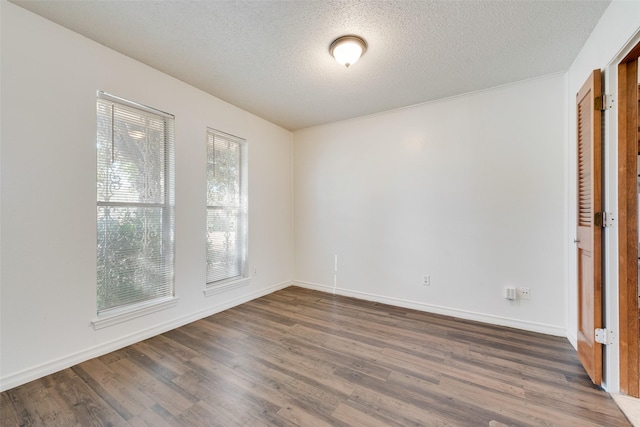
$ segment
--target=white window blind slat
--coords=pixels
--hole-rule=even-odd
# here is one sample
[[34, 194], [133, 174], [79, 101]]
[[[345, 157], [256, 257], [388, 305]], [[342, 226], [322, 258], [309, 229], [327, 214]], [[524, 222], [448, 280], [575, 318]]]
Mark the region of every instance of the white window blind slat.
[[165, 113], [156, 113], [148, 107], [136, 108], [134, 103], [100, 93], [97, 102], [97, 298], [98, 315], [114, 309], [172, 296], [174, 292], [173, 280], [174, 258], [174, 198], [173, 119]]

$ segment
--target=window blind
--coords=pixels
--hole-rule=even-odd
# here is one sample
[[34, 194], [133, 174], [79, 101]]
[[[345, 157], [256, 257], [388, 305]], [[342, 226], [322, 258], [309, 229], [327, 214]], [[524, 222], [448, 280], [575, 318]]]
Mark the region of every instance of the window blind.
[[247, 149], [246, 140], [218, 131], [209, 129], [207, 143], [207, 270], [206, 278], [208, 286], [213, 286], [218, 282], [246, 276], [247, 250]]
[[99, 315], [114, 309], [172, 296], [174, 291], [174, 121], [171, 115], [100, 92], [97, 101], [97, 305]]

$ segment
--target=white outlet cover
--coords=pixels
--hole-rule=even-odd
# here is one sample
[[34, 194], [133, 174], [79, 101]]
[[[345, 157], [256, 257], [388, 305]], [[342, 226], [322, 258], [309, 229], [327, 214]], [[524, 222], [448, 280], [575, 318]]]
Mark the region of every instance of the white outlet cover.
[[518, 297], [523, 300], [529, 300], [531, 297], [531, 289], [529, 288], [518, 288]]

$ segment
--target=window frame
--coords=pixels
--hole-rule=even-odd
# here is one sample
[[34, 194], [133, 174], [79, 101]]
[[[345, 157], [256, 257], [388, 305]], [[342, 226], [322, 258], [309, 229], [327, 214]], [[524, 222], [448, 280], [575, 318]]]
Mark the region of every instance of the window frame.
[[[214, 210], [237, 209], [236, 219], [238, 227], [236, 241], [237, 250], [235, 257], [236, 262], [240, 264], [238, 267], [239, 275], [227, 277], [212, 281], [209, 280], [209, 270], [210, 244], [208, 236], [206, 237], [205, 258], [205, 286], [204, 293], [206, 297], [250, 284], [248, 251], [249, 247], [248, 188], [248, 143], [246, 139], [212, 128], [207, 128], [207, 177], [206, 210], [206, 227], [208, 235], [210, 229], [209, 216], [210, 211]], [[238, 169], [236, 178], [238, 182], [238, 205], [233, 207], [210, 203], [210, 188], [215, 185], [210, 181], [210, 161], [213, 157], [215, 152], [216, 137], [238, 144]]]
[[[162, 182], [162, 203], [110, 201], [100, 200], [99, 181], [96, 182], [98, 197], [96, 204], [98, 211], [96, 221], [99, 221], [99, 211], [101, 207], [146, 208], [161, 208], [159, 223], [162, 232], [160, 247], [162, 254], [160, 258], [165, 278], [157, 288], [163, 291], [161, 295], [110, 307], [100, 308], [98, 303], [99, 285], [96, 281], [96, 318], [91, 321], [95, 329], [99, 329], [116, 324], [157, 311], [176, 306], [178, 299], [175, 292], [175, 117], [171, 114], [98, 90], [96, 102], [97, 150], [99, 137], [100, 104], [112, 104], [112, 109], [121, 106], [125, 109], [137, 111], [141, 119], [145, 116], [153, 115], [161, 119], [163, 128], [163, 146], [158, 149], [163, 149]], [[96, 152], [96, 172], [100, 174], [100, 151]], [[115, 127], [112, 115], [111, 128], [112, 142], [115, 137]], [[96, 228], [96, 244], [99, 244], [99, 228]], [[99, 267], [98, 252], [96, 258]]]

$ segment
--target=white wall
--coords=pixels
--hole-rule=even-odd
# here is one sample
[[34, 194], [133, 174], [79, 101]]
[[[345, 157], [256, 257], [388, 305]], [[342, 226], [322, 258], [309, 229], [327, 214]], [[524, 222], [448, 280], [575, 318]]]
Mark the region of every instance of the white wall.
[[[188, 322], [287, 285], [292, 277], [291, 133], [183, 83], [43, 19], [3, 0], [1, 4], [2, 57], [1, 162], [1, 323], [0, 386], [5, 389]], [[176, 307], [96, 331], [89, 322], [96, 316], [96, 189], [96, 90], [102, 90], [176, 115], [176, 292], [180, 299]], [[250, 265], [259, 272], [246, 287], [205, 298], [203, 294], [205, 279], [205, 198], [206, 131], [209, 126], [249, 140]]]
[[[566, 326], [567, 255], [564, 240], [566, 233], [566, 83], [563, 75], [555, 75], [389, 112], [294, 132], [295, 283], [312, 288], [332, 290], [334, 285], [334, 255], [338, 257], [336, 293], [565, 336]], [[531, 300], [510, 302], [503, 298], [505, 286], [531, 287]], [[431, 275], [431, 287], [422, 286], [423, 274]]]
[[[617, 95], [617, 65], [631, 46], [638, 42], [640, 27], [640, 1], [613, 1], [601, 19], [568, 71], [569, 126], [568, 145], [570, 154], [576, 153], [576, 116], [575, 95], [593, 69], [602, 69], [604, 76], [604, 92]], [[606, 347], [605, 359], [604, 385], [609, 392], [617, 392], [619, 388], [619, 353], [617, 337], [619, 329], [618, 314], [618, 227], [605, 229], [605, 269], [604, 284], [605, 312], [604, 326], [614, 332], [615, 343]], [[576, 189], [576, 156], [570, 155], [567, 169], [570, 179], [567, 192], [570, 196], [568, 205], [569, 217], [568, 234], [565, 241], [569, 249], [569, 301], [568, 336], [575, 347], [577, 338], [577, 303], [576, 252], [573, 243], [576, 227], [576, 210], [573, 202]], [[618, 217], [617, 204], [617, 109], [614, 102], [614, 108], [605, 113], [605, 187], [604, 192], [605, 210], [614, 214], [614, 218]]]

